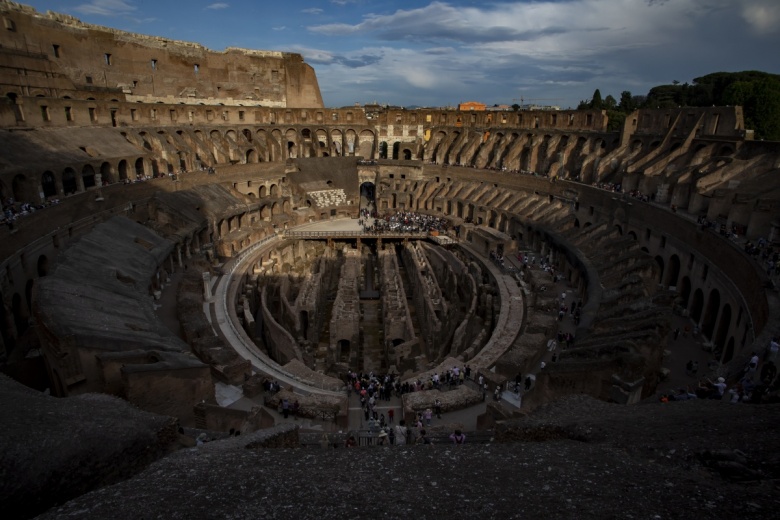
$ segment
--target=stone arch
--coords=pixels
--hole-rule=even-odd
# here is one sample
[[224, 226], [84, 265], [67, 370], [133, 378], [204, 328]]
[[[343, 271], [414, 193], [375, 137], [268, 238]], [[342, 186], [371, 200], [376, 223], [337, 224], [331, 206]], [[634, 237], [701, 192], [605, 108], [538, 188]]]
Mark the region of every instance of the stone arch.
[[656, 255], [654, 259], [658, 270], [655, 279], [658, 284], [661, 284], [663, 279], [665, 264], [664, 259], [660, 255]]
[[22, 174], [16, 174], [12, 180], [12, 190], [15, 200], [23, 202], [28, 202], [34, 200], [31, 195], [26, 176]]
[[48, 271], [49, 267], [48, 263], [48, 259], [46, 255], [39, 255], [37, 262], [37, 273], [38, 277], [44, 277], [48, 275]]
[[722, 351], [725, 347], [726, 342], [731, 325], [732, 315], [732, 310], [730, 304], [726, 303], [721, 310], [718, 325], [713, 339], [714, 347], [715, 348]]
[[56, 180], [54, 174], [50, 171], [46, 171], [42, 174], [41, 181], [41, 185], [44, 196], [44, 198], [53, 197], [57, 196], [57, 189]]
[[75, 171], [72, 168], [68, 167], [62, 172], [62, 184], [65, 195], [75, 194], [78, 190], [78, 184]]
[[680, 283], [680, 287], [679, 292], [681, 300], [681, 306], [687, 309], [689, 301], [692, 287], [690, 280], [688, 276], [684, 276]]
[[272, 216], [277, 215], [280, 213], [280, 206], [278, 202], [274, 202], [271, 207], [271, 214]]
[[692, 303], [691, 304], [690, 315], [694, 322], [699, 323], [703, 307], [703, 293], [701, 289], [696, 289], [693, 295]]
[[631, 237], [635, 242], [638, 242], [638, 238], [636, 232], [634, 231], [629, 231], [627, 234], [627, 236]]
[[374, 159], [374, 146], [375, 136], [373, 132], [367, 129], [360, 132], [358, 149], [357, 153], [366, 159]]
[[100, 170], [103, 184], [110, 184], [114, 182], [113, 174], [111, 165], [107, 161], [101, 164]]
[[334, 130], [330, 132], [331, 148], [331, 155], [336, 156], [343, 156], [343, 133], [339, 130]]
[[145, 174], [145, 168], [144, 159], [140, 156], [135, 162], [135, 174], [137, 178], [143, 177]]
[[29, 325], [28, 318], [21, 296], [17, 292], [12, 296], [11, 309], [18, 339], [27, 329]]
[[267, 187], [264, 185], [260, 185], [258, 191], [258, 196], [261, 198], [263, 198], [267, 196]]
[[285, 133], [285, 152], [286, 154], [285, 158], [295, 158], [299, 157], [298, 135], [294, 129], [288, 129]]
[[337, 356], [340, 362], [348, 362], [350, 357], [350, 341], [346, 339], [342, 339], [337, 342]]
[[279, 192], [279, 188], [277, 184], [271, 184], [270, 188], [269, 189], [269, 196], [273, 198], [275, 198], [279, 197], [280, 193]]
[[122, 158], [118, 164], [118, 175], [120, 181], [124, 181], [128, 179], [128, 164], [126, 160]]
[[664, 277], [664, 286], [672, 287], [676, 287], [679, 276], [680, 270], [680, 261], [678, 255], [673, 254], [669, 259], [668, 267]]
[[712, 289], [709, 295], [706, 308], [702, 322], [702, 331], [705, 337], [712, 339], [715, 326], [720, 306], [720, 294], [718, 289]]
[[355, 155], [356, 150], [359, 146], [357, 133], [351, 129], [344, 133], [345, 142], [343, 146], [344, 150], [344, 155], [348, 155], [351, 156]]
[[85, 189], [95, 186], [95, 173], [94, 169], [91, 164], [87, 164], [83, 166], [81, 174], [83, 184]]
[[250, 149], [246, 151], [245, 159], [245, 163], [247, 164], [258, 163], [259, 161], [257, 151], [253, 148]]

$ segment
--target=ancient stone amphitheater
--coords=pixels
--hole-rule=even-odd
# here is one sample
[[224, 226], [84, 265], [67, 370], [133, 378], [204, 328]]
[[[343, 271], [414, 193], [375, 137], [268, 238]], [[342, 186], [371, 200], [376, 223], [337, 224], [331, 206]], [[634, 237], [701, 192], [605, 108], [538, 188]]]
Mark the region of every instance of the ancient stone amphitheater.
[[[1, 0], [0, 202], [5, 224], [0, 232], [0, 347], [3, 371], [0, 500], [13, 517], [84, 518], [341, 518], [357, 514], [383, 518], [479, 515], [486, 517], [624, 518], [772, 516], [777, 504], [777, 405], [694, 401], [659, 404], [653, 398], [665, 368], [674, 319], [686, 318], [712, 354], [704, 375], [737, 380], [747, 360], [778, 334], [777, 293], [768, 265], [780, 227], [780, 143], [755, 141], [739, 107], [637, 110], [613, 133], [603, 111], [480, 111], [324, 106], [314, 70], [297, 54], [231, 48], [217, 53], [197, 44], [131, 34]], [[321, 450], [301, 446], [301, 431], [275, 414], [280, 395], [300, 400], [302, 416], [341, 431], [354, 430], [343, 377], [350, 371], [394, 374], [412, 384], [457, 366], [502, 388], [519, 373], [537, 376], [520, 408], [493, 402], [479, 418], [481, 445]], [[571, 287], [571, 299], [580, 303], [574, 343], [541, 371], [538, 367], [558, 329], [559, 281]], [[449, 411], [468, 407], [482, 398], [472, 384], [441, 395]], [[246, 410], [221, 406], [215, 388], [236, 388], [259, 404]], [[404, 395], [401, 411], [410, 419], [439, 395], [435, 390]], [[438, 223], [436, 229], [404, 223], [376, 232], [370, 215]], [[242, 435], [196, 448], [185, 445], [197, 431]], [[263, 390], [273, 380], [284, 389], [274, 396]]]

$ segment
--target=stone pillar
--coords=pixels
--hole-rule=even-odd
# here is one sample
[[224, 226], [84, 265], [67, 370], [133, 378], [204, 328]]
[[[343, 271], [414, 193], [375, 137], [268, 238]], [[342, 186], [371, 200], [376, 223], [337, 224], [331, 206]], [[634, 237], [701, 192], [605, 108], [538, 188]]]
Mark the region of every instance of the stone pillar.
[[95, 173], [95, 188], [96, 194], [95, 201], [103, 201], [104, 199], [102, 195], [102, 173]]
[[181, 245], [177, 245], [176, 248], [177, 260], [179, 268], [183, 267]]
[[660, 203], [666, 203], [669, 198], [669, 189], [670, 185], [667, 183], [662, 183], [657, 186], [656, 194], [655, 198], [655, 202]]
[[212, 294], [210, 282], [211, 277], [209, 272], [203, 272], [202, 277], [204, 284], [204, 300], [209, 303], [212, 299]]

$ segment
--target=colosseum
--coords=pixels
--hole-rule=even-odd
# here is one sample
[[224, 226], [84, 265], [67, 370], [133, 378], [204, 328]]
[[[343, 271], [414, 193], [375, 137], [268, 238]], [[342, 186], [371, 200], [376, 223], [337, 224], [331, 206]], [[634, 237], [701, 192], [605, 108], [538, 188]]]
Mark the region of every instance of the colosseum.
[[[711, 508], [713, 518], [750, 513], [769, 518], [778, 494], [741, 488], [732, 481], [775, 481], [780, 471], [774, 442], [779, 411], [774, 404], [728, 406], [727, 399], [658, 404], [659, 390], [683, 378], [677, 336], [698, 346], [701, 378], [737, 384], [754, 354], [773, 364], [768, 347], [779, 332], [774, 249], [780, 239], [780, 143], [753, 140], [740, 107], [641, 109], [629, 115], [620, 131], [608, 131], [605, 110], [471, 111], [364, 106], [325, 108], [314, 69], [298, 54], [230, 48], [218, 53], [199, 45], [86, 24], [72, 17], [2, 1], [0, 139], [0, 348], [3, 392], [2, 503], [19, 517], [92, 518], [210, 517], [235, 506], [236, 517], [344, 518], [361, 499], [360, 490], [342, 487], [349, 475], [372, 478], [342, 440], [356, 435], [367, 458], [382, 468], [378, 481], [390, 492], [367, 509], [384, 519], [424, 512], [423, 518], [466, 512], [492, 516], [602, 517], [603, 508], [644, 518], [681, 515], [688, 508]], [[380, 438], [352, 387], [362, 378], [409, 424], [437, 404], [449, 419], [429, 431], [443, 439], [468, 416], [475, 419], [463, 452], [406, 450], [410, 459], [374, 446]], [[671, 501], [655, 495], [646, 480], [672, 485], [682, 472], [686, 481]], [[411, 463], [428, 487], [395, 482]], [[744, 427], [702, 440], [697, 432], [734, 422]], [[773, 374], [763, 396], [775, 397], [777, 380]], [[518, 499], [518, 485], [539, 488]], [[206, 495], [225, 482], [223, 498]], [[549, 494], [562, 500], [554, 507], [542, 499]], [[474, 483], [459, 492], [458, 480]]]

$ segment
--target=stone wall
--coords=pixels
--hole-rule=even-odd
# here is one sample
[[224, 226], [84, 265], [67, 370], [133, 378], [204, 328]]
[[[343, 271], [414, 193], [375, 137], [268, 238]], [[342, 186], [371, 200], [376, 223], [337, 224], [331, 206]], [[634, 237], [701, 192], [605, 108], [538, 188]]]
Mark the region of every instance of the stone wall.
[[[40, 14], [29, 8], [3, 2], [0, 6], [6, 28], [0, 35], [0, 45], [14, 53], [3, 53], [5, 65], [17, 68], [20, 64], [14, 54], [25, 57], [26, 76], [40, 79], [17, 94], [34, 96], [41, 93], [50, 98], [76, 91], [97, 91], [134, 101], [153, 103], [161, 99], [175, 104], [181, 101], [214, 104], [228, 102], [281, 107], [322, 106], [322, 100], [314, 71], [299, 54], [229, 48], [222, 52], [211, 51], [199, 44], [131, 33], [84, 23], [71, 16], [51, 12]], [[4, 87], [17, 91], [19, 82], [9, 82]]]
[[359, 287], [361, 276], [361, 263], [360, 251], [346, 247], [343, 251], [344, 257], [337, 293], [332, 309], [330, 327], [330, 355], [333, 363], [346, 363], [353, 367], [359, 358], [360, 340], [360, 329]]

